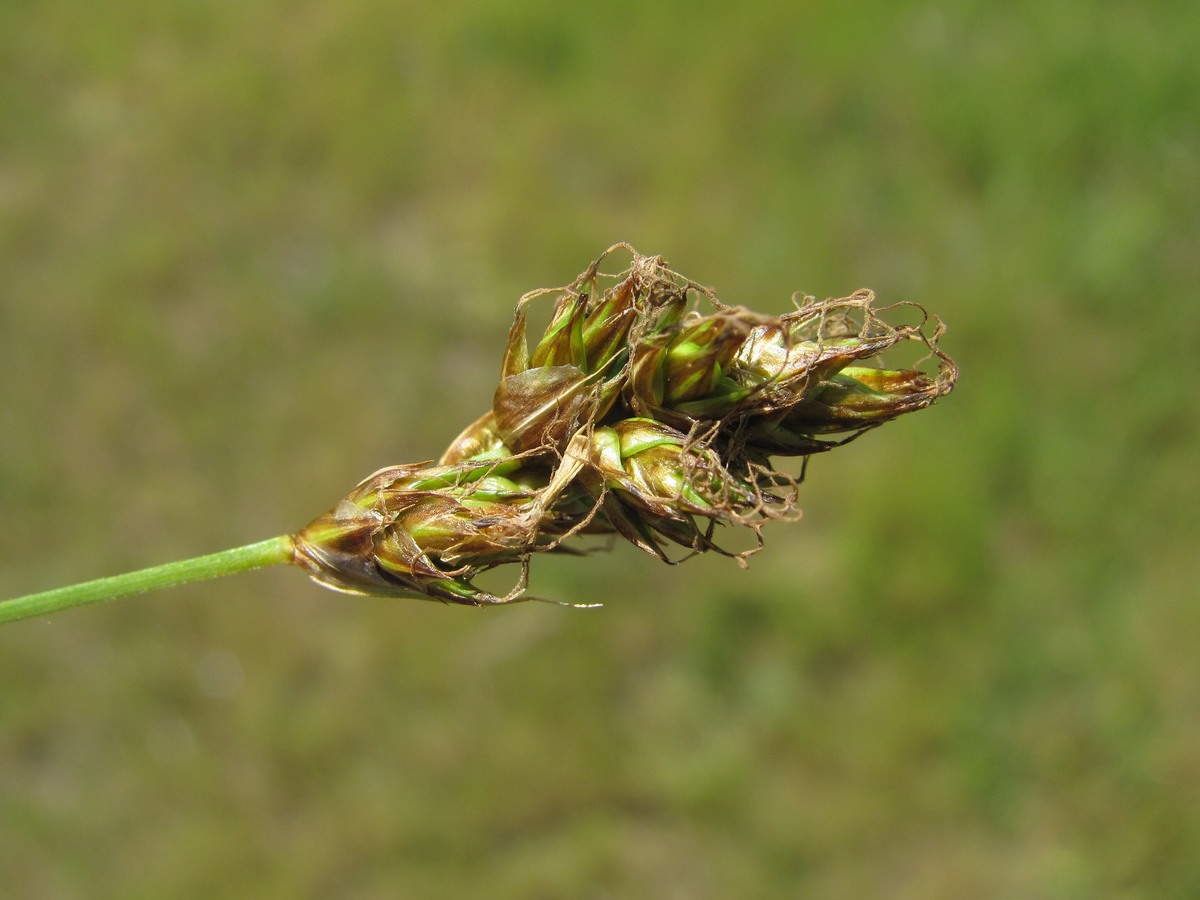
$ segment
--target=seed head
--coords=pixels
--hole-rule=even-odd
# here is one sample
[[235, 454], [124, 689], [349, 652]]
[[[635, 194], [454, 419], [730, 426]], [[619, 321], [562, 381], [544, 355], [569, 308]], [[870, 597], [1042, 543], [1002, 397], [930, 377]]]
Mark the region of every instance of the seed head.
[[[720, 303], [711, 292], [667, 269], [661, 257], [642, 257], [626, 245], [616, 245], [564, 288], [530, 292], [518, 301], [491, 409], [457, 436], [438, 463], [385, 468], [358, 485], [346, 499], [295, 536], [296, 560], [324, 585], [359, 593], [425, 597], [474, 606], [521, 600], [531, 554], [570, 547], [566, 542], [579, 534], [617, 534], [667, 562], [666, 545], [726, 553], [714, 538], [719, 527], [751, 530], [755, 547], [732, 555], [740, 559], [761, 547], [761, 527], [771, 519], [796, 517], [797, 479], [772, 469], [771, 455], [806, 456], [832, 449], [899, 415], [928, 406], [953, 388], [958, 368], [937, 346], [943, 327], [912, 303], [879, 308], [869, 290], [821, 303], [805, 297], [789, 312], [771, 317]], [[476, 586], [472, 579], [495, 566], [519, 564], [523, 575], [513, 591], [500, 597]], [[555, 298], [550, 324], [531, 347], [526, 314], [534, 300], [549, 295]], [[903, 344], [916, 342], [928, 352], [912, 369], [883, 367], [878, 358]], [[619, 276], [603, 276], [599, 266], [617, 248], [632, 253], [632, 265]], [[899, 309], [916, 310], [917, 325], [888, 325], [882, 314]]]

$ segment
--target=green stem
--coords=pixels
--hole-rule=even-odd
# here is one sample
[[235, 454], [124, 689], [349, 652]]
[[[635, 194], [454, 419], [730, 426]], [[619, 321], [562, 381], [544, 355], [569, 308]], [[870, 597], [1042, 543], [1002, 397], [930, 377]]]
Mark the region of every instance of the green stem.
[[207, 555], [173, 562], [127, 573], [24, 596], [0, 602], [0, 624], [60, 611], [74, 607], [167, 587], [243, 572], [262, 567], [290, 563], [293, 557], [293, 545], [291, 536], [284, 535], [260, 542]]

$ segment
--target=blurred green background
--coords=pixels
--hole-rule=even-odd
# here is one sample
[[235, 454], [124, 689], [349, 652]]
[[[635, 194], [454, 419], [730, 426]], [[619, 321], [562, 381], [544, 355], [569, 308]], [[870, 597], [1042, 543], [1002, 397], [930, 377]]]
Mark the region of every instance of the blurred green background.
[[1200, 251], [1200, 4], [1161, 2], [603, 4], [127, 1], [104, 5], [7, 0], [0, 17], [0, 598], [253, 541], [301, 526], [378, 466], [433, 457], [490, 399], [514, 300], [527, 289], [566, 283], [612, 241], [627, 240], [737, 303], [778, 313], [794, 290], [837, 297], [860, 287], [926, 304], [950, 325], [944, 345], [964, 371], [958, 391], [931, 411], [897, 422], [810, 466], [801, 524], [775, 527], [747, 572], [720, 558], [667, 567], [626, 547], [580, 559], [536, 559], [532, 585], [539, 595], [607, 604], [587, 613], [534, 604], [489, 611], [337, 596], [288, 570], [272, 570], [3, 627], [0, 640], [0, 898], [781, 897], [1193, 898], [1200, 895], [1200, 436], [1197, 427]]

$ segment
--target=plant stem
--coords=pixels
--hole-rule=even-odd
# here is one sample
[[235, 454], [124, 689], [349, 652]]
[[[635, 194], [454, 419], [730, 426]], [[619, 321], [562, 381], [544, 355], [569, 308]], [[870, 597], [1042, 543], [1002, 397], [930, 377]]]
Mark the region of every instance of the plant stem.
[[293, 557], [293, 545], [291, 536], [285, 535], [256, 543], [201, 556], [11, 599], [0, 603], [0, 624], [161, 588], [243, 572], [262, 567], [290, 563]]

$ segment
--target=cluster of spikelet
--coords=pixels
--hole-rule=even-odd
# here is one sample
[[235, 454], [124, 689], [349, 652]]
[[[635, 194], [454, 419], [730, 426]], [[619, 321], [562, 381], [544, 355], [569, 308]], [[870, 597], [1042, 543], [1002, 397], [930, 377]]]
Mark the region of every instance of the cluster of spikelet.
[[[878, 307], [870, 291], [820, 303], [804, 297], [787, 313], [771, 317], [720, 303], [711, 291], [667, 269], [661, 257], [643, 257], [626, 245], [616, 245], [566, 287], [527, 293], [517, 305], [492, 409], [464, 430], [437, 462], [388, 467], [368, 477], [334, 508], [292, 536], [296, 562], [320, 583], [340, 590], [375, 595], [416, 596], [476, 606], [523, 599], [532, 554], [571, 547], [576, 535], [617, 535], [665, 561], [673, 544], [685, 555], [713, 550], [741, 558], [761, 546], [761, 528], [767, 521], [795, 517], [798, 478], [773, 469], [771, 456], [804, 457], [829, 450], [902, 413], [924, 408], [954, 388], [956, 366], [936, 345], [943, 326], [912, 303]], [[906, 341], [922, 344], [926, 358], [913, 369], [888, 369], [869, 363]], [[515, 563], [521, 574], [514, 589], [501, 597], [473, 583], [484, 570]], [[531, 348], [527, 328], [528, 308], [548, 296], [555, 300], [550, 325]], [[722, 528], [749, 529], [754, 547], [737, 553], [720, 548], [716, 539]], [[603, 275], [601, 265], [616, 250], [632, 254], [631, 266], [620, 275]], [[916, 319], [916, 324], [888, 325], [880, 315], [893, 313]]]

